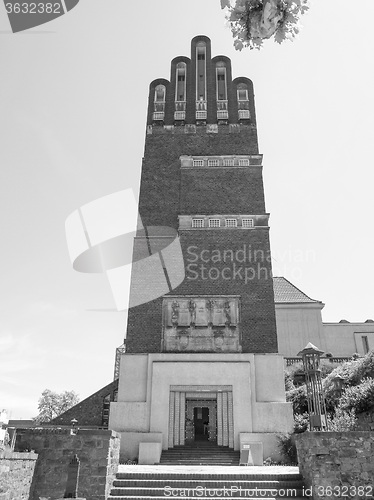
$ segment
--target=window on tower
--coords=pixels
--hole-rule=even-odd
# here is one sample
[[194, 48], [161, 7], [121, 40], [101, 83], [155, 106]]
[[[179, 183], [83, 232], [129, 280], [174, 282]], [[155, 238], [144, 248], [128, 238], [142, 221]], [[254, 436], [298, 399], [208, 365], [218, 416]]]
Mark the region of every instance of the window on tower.
[[217, 111], [217, 120], [228, 120], [228, 112], [227, 89], [226, 68], [224, 62], [218, 62], [216, 66], [216, 89]]
[[196, 47], [196, 120], [206, 120], [207, 116], [207, 108], [206, 85], [206, 46], [205, 42], [199, 42]]
[[176, 121], [181, 120], [185, 120], [186, 102], [186, 64], [182, 62], [177, 64], [176, 71], [176, 84], [175, 103], [175, 107], [174, 118]]
[[157, 85], [155, 89], [154, 101], [154, 105], [153, 120], [156, 121], [163, 121], [164, 119], [165, 105], [166, 87], [163, 85]]
[[192, 227], [195, 228], [203, 228], [204, 226], [204, 219], [200, 219], [195, 218], [197, 219], [192, 219]]
[[250, 119], [248, 89], [247, 85], [243, 83], [240, 83], [237, 88], [238, 111], [239, 120], [248, 119]]
[[209, 227], [212, 228], [216, 228], [220, 227], [220, 219], [209, 219]]
[[241, 166], [249, 166], [249, 159], [239, 159], [238, 163], [240, 167]]
[[225, 220], [225, 226], [228, 227], [237, 227], [237, 219], [234, 219], [230, 218]]
[[242, 227], [245, 228], [253, 228], [254, 226], [254, 220], [252, 219], [242, 219]]

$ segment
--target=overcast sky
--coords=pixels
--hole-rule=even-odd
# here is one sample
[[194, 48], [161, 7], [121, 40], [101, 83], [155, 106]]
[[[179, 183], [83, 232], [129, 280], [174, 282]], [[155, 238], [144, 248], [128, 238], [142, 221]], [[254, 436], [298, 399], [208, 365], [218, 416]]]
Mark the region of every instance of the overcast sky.
[[64, 225], [68, 215], [81, 206], [100, 197], [130, 187], [138, 193], [149, 83], [158, 77], [170, 78], [170, 60], [179, 55], [190, 56], [190, 39], [203, 33], [212, 39], [212, 55], [224, 54], [232, 59], [233, 76], [247, 76], [254, 81], [260, 150], [264, 157], [265, 194], [270, 218], [274, 275], [283, 275], [310, 296], [324, 302], [323, 321], [363, 321], [374, 317], [373, 290], [373, 166], [372, 155], [374, 122], [373, 39], [369, 24], [374, 15], [374, 1], [364, 0], [354, 5], [350, 0], [313, 1], [310, 11], [302, 18], [303, 29], [297, 41], [278, 45], [269, 40], [261, 51], [236, 52], [218, 0], [167, 0], [132, 2], [125, 0], [83, 0], [65, 16], [29, 31], [12, 35], [4, 7], [0, 4], [0, 226], [1, 234], [0, 313], [0, 408], [9, 408], [12, 418], [28, 418], [37, 414], [37, 400], [44, 389], [77, 391], [82, 399], [112, 381], [115, 347], [121, 344], [125, 333], [126, 313], [117, 313], [106, 277], [73, 271], [67, 250]]

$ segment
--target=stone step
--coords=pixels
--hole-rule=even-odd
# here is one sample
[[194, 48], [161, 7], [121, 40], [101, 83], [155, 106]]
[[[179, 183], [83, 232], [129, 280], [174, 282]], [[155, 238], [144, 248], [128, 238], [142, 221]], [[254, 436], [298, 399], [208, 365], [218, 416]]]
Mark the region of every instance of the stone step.
[[[132, 497], [127, 497], [133, 500], [164, 500], [169, 497], [162, 496], [156, 497], [158, 496], [144, 496]], [[271, 498], [274, 500], [280, 500], [283, 498], [293, 498], [293, 500], [305, 500], [305, 497], [301, 496], [279, 496], [263, 497], [263, 498]], [[177, 500], [196, 500], [197, 496], [173, 496], [172, 499]], [[123, 500], [127, 496], [117, 495], [113, 495], [111, 494], [108, 498], [108, 500]], [[200, 498], [213, 498], [222, 499], [222, 495], [218, 494], [217, 496], [213, 496], [209, 495], [204, 497], [197, 497]], [[260, 494], [260, 496], [246, 497], [246, 500], [259, 500], [259, 498], [262, 498]]]
[[298, 496], [302, 496], [302, 488], [297, 489], [280, 487], [276, 488], [262, 488], [248, 487], [242, 488], [232, 484], [228, 484], [220, 488], [209, 488], [205, 489], [201, 485], [196, 488], [191, 486], [183, 487], [173, 487], [166, 485], [162, 488], [142, 488], [138, 487], [130, 488], [120, 488], [116, 487], [112, 488], [111, 495], [129, 498], [152, 497], [150, 498], [161, 497], [174, 497], [179, 494], [181, 496], [190, 495], [196, 498], [203, 497], [213, 497], [217, 496], [224, 497], [242, 497], [246, 498], [256, 496], [262, 498], [267, 498], [282, 497], [286, 498]]
[[245, 500], [256, 500], [262, 498], [275, 500], [289, 498], [296, 500], [303, 499], [303, 481], [298, 469], [293, 467], [237, 467], [181, 466], [164, 467], [160, 466], [125, 466], [117, 475], [108, 500], [165, 500], [169, 495], [172, 500], [185, 500], [190, 498], [194, 500], [198, 498], [207, 499], [214, 498], [221, 499], [225, 497], [245, 498]]
[[141, 471], [137, 472], [132, 471], [126, 472], [121, 472], [117, 473], [117, 479], [134, 480], [181, 480], [220, 480], [225, 479], [228, 481], [235, 481], [239, 480], [248, 481], [285, 481], [302, 480], [302, 476], [298, 473], [274, 473], [270, 472], [258, 473], [251, 471], [252, 467], [240, 467], [244, 472], [235, 472], [228, 475], [221, 472], [201, 471], [192, 472], [188, 470], [183, 471], [184, 467], [180, 467], [180, 470], [171, 472], [163, 472], [163, 466], [153, 466], [158, 468], [156, 472], [153, 468], [152, 472], [145, 472]]
[[[232, 480], [227, 477], [224, 479], [209, 480], [203, 479], [172, 479], [167, 480], [167, 485], [173, 488], [180, 487], [185, 488], [189, 487], [194, 488], [198, 486], [202, 486], [208, 488], [221, 488], [229, 483], [236, 486], [244, 488], [262, 488], [269, 489], [288, 488], [301, 489], [303, 486], [303, 481], [299, 479], [297, 480], [269, 481]], [[136, 487], [143, 488], [163, 488], [165, 484], [165, 479], [147, 479], [143, 480], [137, 479], [115, 479], [113, 485], [114, 487], [121, 488], [127, 487], [132, 488]]]

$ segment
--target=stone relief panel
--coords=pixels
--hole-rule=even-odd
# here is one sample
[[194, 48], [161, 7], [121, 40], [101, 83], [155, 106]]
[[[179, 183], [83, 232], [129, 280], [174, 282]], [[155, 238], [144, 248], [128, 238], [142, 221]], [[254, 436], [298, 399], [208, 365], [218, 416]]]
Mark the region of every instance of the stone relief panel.
[[205, 297], [187, 296], [175, 297], [163, 297], [163, 339], [162, 352], [241, 352], [239, 321], [240, 307], [238, 296], [209, 296]]

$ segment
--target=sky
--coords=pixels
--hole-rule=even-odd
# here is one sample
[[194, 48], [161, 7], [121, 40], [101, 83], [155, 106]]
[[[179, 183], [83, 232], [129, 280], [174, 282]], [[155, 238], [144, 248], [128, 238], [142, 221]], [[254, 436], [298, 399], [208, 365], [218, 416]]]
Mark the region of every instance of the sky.
[[4, 8], [0, 6], [0, 409], [8, 408], [11, 418], [31, 418], [37, 414], [37, 402], [43, 390], [75, 390], [82, 399], [112, 381], [115, 349], [122, 342], [126, 332], [126, 312], [117, 312], [106, 275], [75, 272], [70, 261], [65, 236], [65, 220], [75, 209], [106, 195], [131, 187], [138, 195], [142, 159], [149, 83], [156, 78], [170, 78], [170, 60], [179, 55], [190, 56], [190, 40], [201, 33], [212, 40], [212, 55], [224, 54], [232, 59], [233, 77], [246, 76], [254, 81], [260, 151], [264, 156], [264, 178], [267, 209], [270, 219], [274, 275], [286, 277], [308, 295], [324, 302], [323, 321], [363, 321], [374, 316], [373, 294], [374, 266], [372, 141], [374, 128], [374, 75], [372, 59], [374, 40], [364, 21], [374, 16], [374, 1], [363, 0], [357, 9], [349, 0], [312, 1], [310, 10], [302, 19], [303, 28], [297, 40], [280, 45], [268, 40], [260, 51], [235, 51], [219, 0], [167, 0], [132, 2], [125, 0], [83, 0], [67, 14], [47, 24], [13, 35]]

